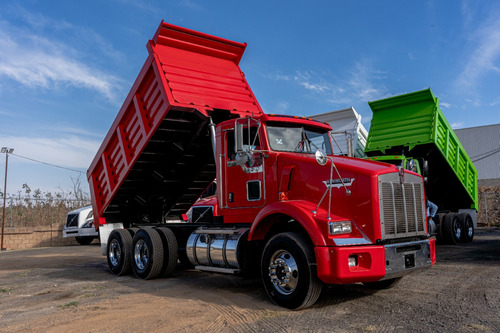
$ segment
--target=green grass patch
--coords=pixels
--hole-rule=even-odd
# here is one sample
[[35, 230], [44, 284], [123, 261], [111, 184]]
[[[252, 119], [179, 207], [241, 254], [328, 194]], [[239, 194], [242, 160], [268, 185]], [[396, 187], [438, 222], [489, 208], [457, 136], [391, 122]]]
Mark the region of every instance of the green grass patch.
[[60, 309], [65, 309], [69, 308], [76, 307], [79, 305], [79, 302], [75, 301], [71, 301], [73, 302], [70, 302], [64, 305], [59, 306]]

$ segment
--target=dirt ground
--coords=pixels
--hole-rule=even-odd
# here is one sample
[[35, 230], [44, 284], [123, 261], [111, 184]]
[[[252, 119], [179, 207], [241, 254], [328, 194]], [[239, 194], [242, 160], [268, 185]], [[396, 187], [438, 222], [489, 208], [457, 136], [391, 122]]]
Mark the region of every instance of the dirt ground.
[[137, 331], [160, 332], [430, 332], [500, 332], [500, 228], [483, 228], [476, 231], [476, 237], [472, 243], [458, 246], [439, 245], [437, 249], [438, 262], [432, 269], [406, 276], [395, 288], [375, 292], [364, 288], [361, 284], [327, 287], [314, 307], [300, 311], [291, 311], [275, 306], [269, 301], [259, 279], [248, 280], [237, 277], [179, 269], [172, 278], [146, 281], [130, 276], [118, 277], [111, 274], [98, 244], [0, 252], [0, 332], [133, 332]]

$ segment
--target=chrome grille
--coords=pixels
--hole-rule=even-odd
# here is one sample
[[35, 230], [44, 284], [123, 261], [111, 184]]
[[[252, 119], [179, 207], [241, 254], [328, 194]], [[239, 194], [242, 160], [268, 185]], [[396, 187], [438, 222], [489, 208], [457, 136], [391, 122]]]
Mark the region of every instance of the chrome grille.
[[196, 206], [192, 208], [192, 222], [195, 223], [212, 223], [213, 221], [213, 207], [211, 206]]
[[406, 237], [413, 236], [426, 235], [425, 203], [422, 179], [420, 177], [406, 173], [402, 184], [398, 173], [391, 173], [379, 176], [379, 192], [382, 238], [387, 239]]
[[67, 219], [66, 226], [69, 227], [78, 227], [78, 217], [79, 217], [78, 213], [71, 213], [67, 215]]

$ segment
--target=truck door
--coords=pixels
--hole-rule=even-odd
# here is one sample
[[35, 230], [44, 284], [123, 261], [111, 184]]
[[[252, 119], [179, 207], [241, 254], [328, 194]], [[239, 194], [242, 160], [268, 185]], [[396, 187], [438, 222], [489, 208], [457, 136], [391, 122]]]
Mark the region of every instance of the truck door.
[[225, 132], [226, 137], [225, 158], [224, 168], [225, 168], [223, 184], [225, 198], [223, 199], [227, 208], [250, 208], [263, 206], [265, 202], [264, 161], [262, 154], [259, 150], [261, 141], [258, 126], [245, 126], [243, 133], [243, 148], [247, 153], [247, 161], [243, 164], [237, 162], [237, 155], [235, 151], [235, 145], [234, 130], [229, 130]]

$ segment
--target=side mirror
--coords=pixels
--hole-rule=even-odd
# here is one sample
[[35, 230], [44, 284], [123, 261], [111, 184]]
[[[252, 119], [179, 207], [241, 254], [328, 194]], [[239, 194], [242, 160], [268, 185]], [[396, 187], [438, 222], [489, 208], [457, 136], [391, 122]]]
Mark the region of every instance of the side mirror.
[[411, 171], [416, 173], [418, 172], [417, 165], [417, 161], [416, 161], [412, 159], [408, 161], [407, 165], [407, 169]]
[[244, 124], [243, 124], [236, 122], [235, 125], [235, 129], [234, 133], [235, 137], [235, 152], [238, 153], [243, 151], [244, 134], [243, 132]]
[[322, 166], [326, 165], [327, 161], [327, 157], [326, 153], [321, 149], [317, 149], [315, 153], [315, 158], [318, 164]]

